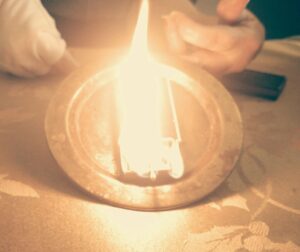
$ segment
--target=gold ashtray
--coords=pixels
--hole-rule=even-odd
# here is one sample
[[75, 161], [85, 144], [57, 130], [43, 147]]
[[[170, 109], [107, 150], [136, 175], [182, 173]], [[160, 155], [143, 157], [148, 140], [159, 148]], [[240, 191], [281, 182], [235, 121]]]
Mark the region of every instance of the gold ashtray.
[[120, 154], [118, 142], [119, 131], [118, 110], [115, 99], [115, 87], [118, 77], [118, 71], [117, 66], [105, 67], [101, 64], [95, 64], [79, 69], [66, 79], [51, 102], [46, 117], [46, 131], [49, 147], [54, 157], [67, 175], [81, 187], [95, 196], [111, 204], [127, 208], [146, 210], [154, 210], [175, 208], [187, 205], [202, 198], [217, 188], [231, 172], [239, 156], [242, 143], [242, 124], [239, 111], [233, 99], [223, 86], [215, 78], [205, 71], [200, 69], [193, 69], [172, 62], [167, 64], [159, 64], [159, 68], [163, 78], [168, 80], [172, 88], [182, 140], [180, 148], [185, 168], [184, 174], [176, 180], [164, 171], [158, 172], [156, 179], [124, 173], [121, 168]]

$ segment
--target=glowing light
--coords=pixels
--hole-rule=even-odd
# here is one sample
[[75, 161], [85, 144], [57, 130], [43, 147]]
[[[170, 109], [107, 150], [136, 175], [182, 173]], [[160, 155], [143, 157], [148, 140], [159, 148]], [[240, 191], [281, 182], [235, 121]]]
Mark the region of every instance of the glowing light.
[[[158, 172], [164, 170], [168, 171], [173, 178], [179, 178], [183, 175], [184, 167], [179, 145], [181, 141], [171, 87], [169, 82], [161, 77], [158, 70], [159, 66], [151, 57], [148, 50], [148, 34], [149, 4], [148, 0], [142, 0], [141, 8], [133, 38], [131, 48], [125, 60], [121, 63], [118, 87], [118, 97], [120, 109], [120, 130], [119, 143], [122, 169], [124, 174], [133, 172], [143, 177], [147, 177], [156, 178]], [[175, 130], [177, 135], [176, 139], [169, 137], [163, 137], [161, 132], [162, 84], [165, 82], [167, 86]]]
[[[110, 250], [108, 251], [124, 251], [124, 247], [129, 251], [145, 251], [150, 250], [148, 248], [154, 245], [150, 251], [155, 251], [159, 250], [154, 246], [158, 244], [165, 245], [169, 236], [174, 238], [171, 242], [176, 249], [175, 241], [182, 241], [182, 230], [185, 230], [185, 224], [188, 217], [185, 210], [177, 211], [153, 212], [142, 212], [122, 209], [91, 203], [93, 204], [88, 203], [82, 211], [83, 219], [93, 222], [89, 227], [89, 233], [96, 236], [103, 235], [107, 236], [107, 240]], [[170, 251], [176, 251], [174, 249]]]

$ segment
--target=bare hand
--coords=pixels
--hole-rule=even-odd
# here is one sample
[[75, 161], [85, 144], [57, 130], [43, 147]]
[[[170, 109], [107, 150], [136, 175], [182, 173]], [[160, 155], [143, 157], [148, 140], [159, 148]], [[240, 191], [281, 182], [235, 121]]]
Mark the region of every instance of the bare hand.
[[200, 23], [193, 20], [184, 14], [179, 12], [173, 12], [166, 17], [166, 34], [170, 49], [185, 60], [199, 65], [211, 72], [219, 75], [242, 71], [256, 55], [262, 46], [265, 35], [264, 27], [254, 15], [249, 11], [244, 8], [249, 0], [220, 0], [217, 8], [218, 18], [218, 23], [214, 25], [209, 25]]

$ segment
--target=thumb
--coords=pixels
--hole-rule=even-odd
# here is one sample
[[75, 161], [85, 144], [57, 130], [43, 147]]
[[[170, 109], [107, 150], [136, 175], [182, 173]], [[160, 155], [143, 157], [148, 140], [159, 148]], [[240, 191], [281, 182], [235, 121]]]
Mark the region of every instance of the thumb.
[[35, 47], [35, 52], [37, 59], [41, 60], [49, 66], [51, 66], [57, 62], [59, 61], [59, 60], [63, 55], [66, 49], [66, 44], [64, 40], [59, 36], [55, 36], [46, 32], [39, 32], [37, 35], [37, 39]]
[[217, 8], [217, 13], [220, 18], [227, 23], [233, 23], [238, 22], [243, 11], [246, 7], [250, 0], [220, 0], [218, 5]]

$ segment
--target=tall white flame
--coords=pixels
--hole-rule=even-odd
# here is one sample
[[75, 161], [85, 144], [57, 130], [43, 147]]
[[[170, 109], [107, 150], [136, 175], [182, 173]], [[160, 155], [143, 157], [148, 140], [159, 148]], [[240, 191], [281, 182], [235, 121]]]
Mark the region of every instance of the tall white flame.
[[[121, 164], [123, 173], [135, 172], [138, 176], [155, 178], [158, 172], [162, 170], [168, 170], [171, 177], [179, 178], [183, 175], [184, 167], [182, 158], [179, 147], [179, 143], [180, 139], [166, 138], [162, 138], [160, 117], [161, 113], [161, 90], [162, 80], [157, 69], [158, 65], [151, 57], [148, 50], [148, 34], [149, 4], [148, 0], [142, 0], [141, 8], [133, 38], [131, 48], [129, 53], [125, 60], [121, 63], [118, 87], [118, 97], [120, 109], [120, 130], [119, 143], [121, 158]], [[178, 123], [175, 128], [178, 129]]]

